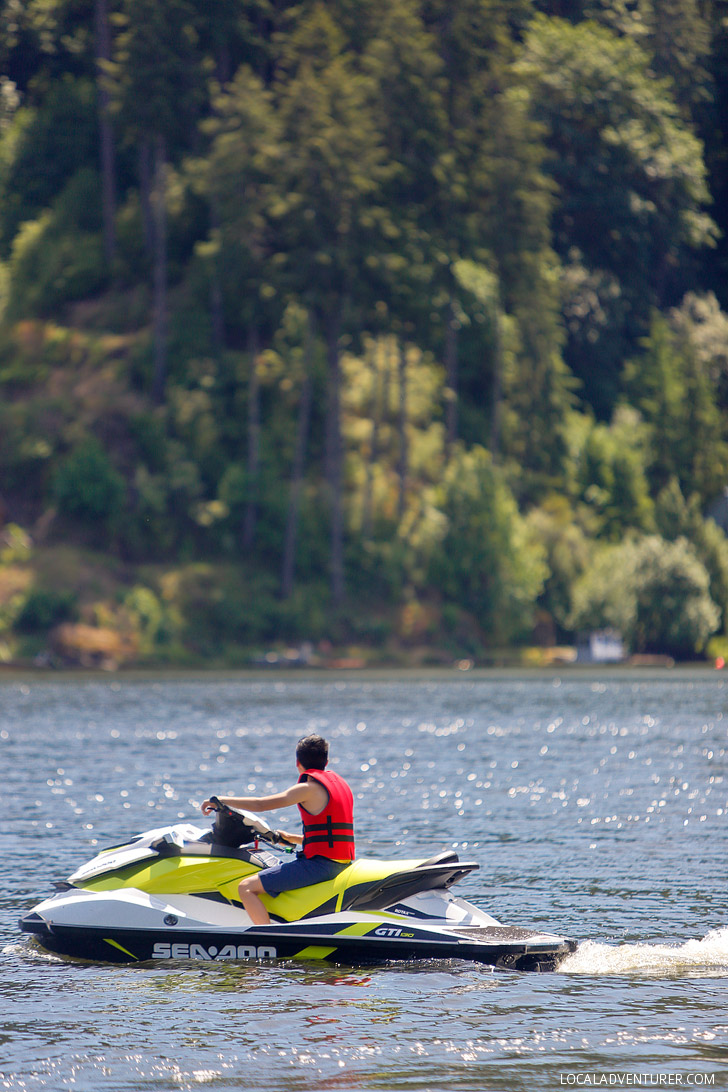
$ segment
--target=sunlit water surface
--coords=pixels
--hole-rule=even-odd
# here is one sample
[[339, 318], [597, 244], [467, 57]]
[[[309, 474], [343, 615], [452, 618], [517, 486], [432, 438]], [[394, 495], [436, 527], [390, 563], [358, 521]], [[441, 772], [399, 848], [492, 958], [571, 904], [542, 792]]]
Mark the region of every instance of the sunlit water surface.
[[[0, 680], [0, 752], [3, 774], [3, 828], [0, 862], [0, 1089], [100, 1090], [118, 1092], [200, 1089], [287, 1092], [328, 1089], [422, 1090], [548, 1089], [623, 1085], [728, 1088], [728, 672], [677, 671], [653, 674], [361, 678], [321, 676]], [[309, 730], [328, 736], [334, 765], [355, 788], [359, 854], [427, 856], [449, 846], [482, 865], [460, 885], [460, 893], [507, 923], [534, 925], [578, 938], [579, 949], [555, 974], [523, 975], [460, 962], [391, 965], [366, 970], [315, 963], [98, 965], [58, 959], [43, 952], [17, 930], [18, 917], [96, 850], [151, 827], [198, 818], [197, 804], [213, 791], [265, 793], [292, 783], [294, 742]]]

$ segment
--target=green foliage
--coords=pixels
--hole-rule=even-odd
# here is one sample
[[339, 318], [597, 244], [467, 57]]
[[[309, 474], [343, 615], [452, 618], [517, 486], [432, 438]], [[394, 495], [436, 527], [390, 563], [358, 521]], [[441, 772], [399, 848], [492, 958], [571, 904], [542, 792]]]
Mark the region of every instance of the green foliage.
[[390, 248], [388, 237], [394, 230], [394, 210], [384, 206], [382, 187], [394, 169], [388, 157], [372, 103], [372, 88], [368, 77], [358, 72], [331, 14], [324, 5], [316, 5], [302, 18], [286, 44], [283, 61], [286, 80], [278, 88], [283, 147], [283, 156], [277, 172], [278, 187], [273, 211], [285, 283], [302, 299], [312, 304], [324, 330], [340, 316], [343, 296], [366, 294], [366, 281]]
[[140, 653], [154, 656], [170, 645], [180, 626], [180, 620], [174, 607], [167, 603], [150, 588], [143, 585], [135, 585], [124, 597], [123, 603], [134, 625], [135, 630], [139, 637], [139, 649]]
[[446, 521], [444, 533], [430, 563], [430, 578], [445, 598], [474, 613], [491, 646], [523, 638], [528, 633], [537, 597], [542, 588], [546, 574], [543, 549], [534, 541], [501, 474], [483, 449], [475, 448], [470, 452], [458, 452], [447, 467], [439, 491], [439, 507]]
[[100, 525], [110, 527], [120, 516], [126, 491], [124, 479], [114, 467], [105, 450], [95, 438], [89, 437], [60, 463], [54, 479], [54, 496], [60, 512], [90, 527]]
[[9, 317], [17, 317], [22, 307], [26, 315], [45, 316], [55, 313], [60, 305], [95, 293], [106, 283], [106, 273], [98, 238], [92, 235], [58, 235], [51, 218], [45, 214], [38, 220], [24, 226], [16, 238], [11, 262], [12, 276], [12, 291], [8, 304]]
[[0, 323], [1, 325], [6, 315], [10, 285], [9, 270], [8, 272], [7, 264], [0, 261]]
[[[574, 27], [562, 20], [537, 17], [530, 26], [521, 69], [525, 78], [532, 80], [539, 96], [538, 106], [550, 128], [550, 141], [555, 151], [574, 141], [568, 159], [552, 161], [558, 180], [570, 195], [569, 210], [574, 220], [567, 242], [602, 258], [593, 265], [625, 272], [638, 258], [641, 273], [650, 259], [664, 261], [666, 245], [699, 245], [711, 239], [711, 223], [701, 210], [708, 198], [700, 144], [679, 117], [667, 84], [654, 78], [647, 55], [635, 42], [589, 22]], [[646, 248], [636, 255], [635, 246]]]
[[173, 0], [160, 4], [153, 0], [124, 0], [122, 15], [122, 30], [119, 36], [116, 61], [112, 67], [113, 90], [117, 110], [122, 120], [137, 137], [148, 138], [161, 135], [172, 145], [185, 140], [190, 120], [197, 115], [201, 99], [202, 75], [199, 56], [195, 51], [196, 32], [193, 6], [188, 0]]
[[713, 292], [702, 294], [687, 292], [679, 307], [671, 310], [668, 315], [670, 326], [678, 344], [695, 355], [696, 365], [713, 393], [717, 409], [722, 412], [728, 409], [728, 316], [722, 311], [718, 300]]
[[199, 467], [179, 441], [165, 438], [159, 457], [163, 460], [161, 465], [151, 470], [143, 462], [135, 468], [133, 480], [135, 503], [132, 518], [124, 521], [119, 530], [126, 547], [135, 557], [167, 557], [176, 550], [190, 548], [194, 542], [196, 529], [195, 516], [201, 511], [200, 506], [203, 500], [203, 488]]
[[577, 497], [588, 506], [594, 521], [593, 526], [600, 538], [618, 540], [626, 529], [651, 530], [653, 521], [653, 507], [646, 474], [646, 464], [648, 456], [647, 431], [637, 412], [629, 406], [617, 409], [610, 425], [588, 422], [586, 433], [575, 456], [575, 489]]
[[427, 30], [421, 15], [421, 5], [415, 0], [395, 0], [385, 5], [363, 58], [363, 69], [372, 80], [374, 108], [378, 116], [378, 126], [382, 132], [391, 156], [396, 163], [396, 171], [390, 182], [393, 194], [406, 205], [426, 209], [433, 200], [435, 179], [434, 173], [447, 123], [443, 94], [444, 66], [437, 49], [437, 39]]
[[[563, 20], [537, 16], [530, 25], [518, 70], [533, 93], [535, 109], [546, 125], [550, 152], [548, 165], [560, 192], [554, 218], [554, 242], [562, 259], [571, 260], [575, 253], [592, 280], [600, 280], [613, 295], [601, 299], [608, 306], [609, 326], [590, 330], [606, 343], [598, 349], [603, 368], [596, 374], [592, 371], [593, 345], [579, 328], [583, 308], [572, 306], [570, 325], [578, 335], [570, 341], [568, 359], [584, 382], [600, 413], [610, 410], [618, 384], [617, 372], [623, 356], [625, 337], [632, 340], [647, 327], [650, 306], [663, 306], [669, 293], [688, 287], [691, 251], [715, 242], [715, 226], [705, 211], [709, 200], [701, 144], [675, 104], [669, 82], [655, 78], [650, 56], [636, 41], [590, 21], [572, 25]], [[583, 317], [590, 319], [590, 306]]]
[[54, 448], [44, 434], [44, 412], [18, 401], [0, 407], [0, 465], [2, 469], [3, 490], [14, 492], [21, 489], [32, 495], [43, 495]]
[[720, 666], [724, 667], [728, 660], [728, 637], [714, 637], [709, 640], [706, 650], [706, 656], [710, 661], [715, 661], [716, 667]]
[[688, 115], [710, 99], [711, 81], [706, 62], [710, 52], [710, 24], [697, 0], [608, 0], [589, 0], [581, 5], [581, 17], [599, 22], [621, 36], [626, 36], [637, 42], [652, 58], [653, 67], [657, 74], [668, 79], [673, 87], [676, 100]]
[[158, 415], [156, 416], [151, 413], [138, 413], [129, 419], [129, 429], [145, 466], [152, 472], [161, 471], [166, 466], [167, 452], [167, 439], [163, 422]]
[[562, 633], [569, 631], [572, 611], [572, 589], [590, 563], [593, 546], [566, 497], [553, 495], [544, 500], [543, 504], [532, 510], [527, 517], [530, 529], [544, 551], [548, 574], [538, 603], [553, 619]]
[[721, 612], [722, 631], [728, 634], [728, 538], [713, 520], [703, 518], [699, 497], [694, 494], [686, 502], [677, 479], [673, 479], [659, 495], [656, 504], [656, 522], [659, 533], [670, 542], [681, 536], [688, 540], [708, 573], [710, 595]]
[[106, 285], [108, 274], [93, 212], [98, 204], [98, 180], [93, 172], [84, 170], [75, 175], [51, 209], [45, 211], [38, 219], [26, 222], [16, 235], [9, 264], [10, 280], [6, 315], [11, 319], [30, 316], [45, 316], [56, 313], [62, 304], [95, 294]]
[[643, 354], [629, 362], [625, 370], [625, 387], [634, 404], [642, 413], [650, 428], [650, 473], [655, 489], [660, 490], [675, 476], [686, 494], [696, 493], [706, 502], [718, 493], [725, 482], [725, 467], [728, 462], [728, 445], [726, 441], [726, 425], [717, 401], [717, 380], [720, 373], [715, 364], [694, 342], [691, 324], [677, 313], [675, 320], [677, 330], [660, 314], [654, 313], [649, 337], [645, 338]]
[[707, 10], [696, 0], [651, 0], [646, 6], [649, 31], [648, 45], [653, 55], [656, 71], [670, 81], [675, 90], [676, 100], [688, 116], [698, 116], [712, 96], [712, 81], [708, 66], [711, 48], [711, 28]]
[[19, 634], [34, 634], [46, 632], [54, 626], [75, 617], [77, 602], [77, 596], [72, 591], [40, 588], [33, 588], [27, 595], [21, 608], [14, 619], [13, 628]]
[[571, 624], [578, 629], [595, 629], [610, 627], [618, 630], [633, 651], [661, 653], [690, 658], [704, 649], [709, 637], [719, 627], [720, 611], [709, 595], [709, 577], [691, 545], [681, 537], [670, 543], [654, 535], [626, 541], [618, 546], [605, 548], [575, 586]]
[[14, 523], [10, 523], [3, 527], [0, 537], [0, 565], [9, 565], [28, 561], [32, 551], [32, 542], [27, 532], [21, 527]]
[[[442, 370], [414, 346], [402, 345], [396, 337], [383, 337], [365, 340], [361, 356], [346, 353], [342, 361], [342, 371], [345, 379], [343, 397], [343, 431], [347, 449], [347, 478], [351, 527], [366, 537], [392, 538], [398, 522], [405, 518], [399, 536], [408, 538], [418, 517], [423, 489], [437, 482], [444, 466], [444, 437], [439, 415], [443, 383]], [[402, 465], [404, 443], [406, 447], [406, 470]]]
[[273, 108], [271, 96], [259, 78], [243, 65], [231, 83], [214, 99], [214, 113], [203, 125], [211, 143], [208, 156], [194, 164], [195, 183], [207, 197], [215, 214], [216, 225], [208, 241], [197, 248], [213, 283], [219, 282], [226, 323], [229, 328], [247, 330], [251, 323], [263, 324], [278, 294], [273, 268], [268, 267], [260, 260], [269, 248], [275, 220], [276, 204], [280, 199], [277, 177], [282, 165], [281, 123]]
[[[657, 601], [673, 581], [681, 629], [673, 633], [641, 599], [636, 581], [609, 585], [603, 608], [639, 648], [661, 644], [691, 655], [704, 641], [709, 615], [696, 572], [707, 571], [710, 598], [728, 621], [728, 557], [725, 536], [701, 514], [727, 484], [728, 369], [725, 262], [711, 258], [710, 182], [717, 221], [725, 223], [726, 34], [713, 8], [682, 0], [356, 0], [272, 4], [265, 0], [121, 0], [111, 6], [111, 60], [96, 63], [92, 2], [29, 0], [12, 4], [12, 23], [0, 35], [0, 293], [0, 516], [32, 525], [51, 551], [78, 537], [129, 564], [158, 561], [170, 579], [138, 576], [96, 614], [129, 629], [143, 656], [225, 655], [229, 647], [323, 636], [411, 642], [444, 640], [453, 653], [525, 638], [535, 609], [550, 616], [564, 640], [607, 544]], [[5, 618], [40, 634], [61, 604], [18, 561]], [[297, 519], [294, 593], [277, 599], [284, 548]], [[325, 574], [345, 568], [351, 604], [345, 616], [329, 604]], [[107, 257], [110, 206], [115, 250]], [[658, 528], [662, 539], [630, 539]]]
[[236, 570], [215, 570], [208, 565], [198, 564], [187, 568], [180, 574], [179, 593], [177, 601], [185, 619], [185, 642], [199, 653], [220, 654], [228, 643], [251, 645], [266, 639], [272, 639], [276, 631], [275, 619], [276, 607], [275, 587], [272, 579], [263, 576], [254, 577]]
[[249, 490], [248, 475], [244, 466], [240, 464], [229, 464], [220, 480], [218, 488], [218, 498], [227, 510], [241, 518], [245, 505], [249, 499]]
[[[283, 639], [290, 643], [297, 641], [319, 641], [328, 637], [331, 630], [331, 619], [328, 607], [328, 590], [324, 582], [310, 582], [294, 589], [292, 595], [285, 600], [277, 602], [272, 613], [273, 623], [268, 637], [277, 640]], [[356, 619], [352, 617], [351, 622], [355, 628]], [[365, 621], [361, 619], [363, 628]]]
[[[17, 233], [26, 221], [34, 221], [53, 204], [76, 173], [95, 168], [95, 106], [93, 85], [87, 80], [74, 78], [69, 71], [56, 81], [50, 81], [40, 107], [21, 106], [7, 125], [0, 125], [0, 256], [7, 257]], [[93, 211], [96, 205], [90, 204], [87, 211]]]

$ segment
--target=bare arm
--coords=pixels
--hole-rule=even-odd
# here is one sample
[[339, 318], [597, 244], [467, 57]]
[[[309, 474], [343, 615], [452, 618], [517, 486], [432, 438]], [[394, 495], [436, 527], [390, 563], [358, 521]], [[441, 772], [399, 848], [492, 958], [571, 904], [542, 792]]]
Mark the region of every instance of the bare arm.
[[[271, 811], [296, 804], [301, 804], [305, 807], [319, 801], [319, 797], [316, 790], [322, 788], [313, 782], [302, 782], [291, 786], [282, 792], [262, 797], [245, 797], [223, 796], [218, 798], [220, 802], [234, 808], [255, 812]], [[205, 800], [201, 807], [202, 812], [207, 815], [216, 810], [214, 804], [209, 800]]]
[[276, 832], [283, 838], [283, 840], [291, 844], [298, 845], [303, 845], [303, 838], [301, 834], [294, 834], [281, 829]]

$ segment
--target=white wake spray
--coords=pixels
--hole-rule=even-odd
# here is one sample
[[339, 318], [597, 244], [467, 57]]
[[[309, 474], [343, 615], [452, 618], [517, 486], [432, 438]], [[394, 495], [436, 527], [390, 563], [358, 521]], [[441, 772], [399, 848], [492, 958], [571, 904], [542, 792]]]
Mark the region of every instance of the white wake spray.
[[712, 977], [728, 977], [728, 926], [711, 931], [701, 939], [692, 939], [680, 944], [627, 943], [618, 945], [611, 945], [590, 941], [579, 944], [578, 949], [559, 966], [559, 971], [567, 974], [614, 975], [626, 974], [673, 977], [687, 976]]

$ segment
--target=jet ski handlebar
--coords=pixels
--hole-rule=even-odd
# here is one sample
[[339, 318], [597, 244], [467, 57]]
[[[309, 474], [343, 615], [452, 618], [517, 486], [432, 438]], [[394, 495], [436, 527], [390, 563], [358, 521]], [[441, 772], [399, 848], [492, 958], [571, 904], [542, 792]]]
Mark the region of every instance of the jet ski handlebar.
[[238, 844], [242, 844], [244, 837], [244, 828], [248, 828], [249, 836], [246, 840], [250, 840], [257, 835], [274, 844], [291, 845], [281, 832], [270, 827], [268, 823], [256, 814], [240, 809], [233, 808], [219, 800], [217, 796], [210, 796], [210, 803], [214, 806], [217, 816], [213, 829], [227, 829], [234, 828], [236, 835], [241, 838]]

